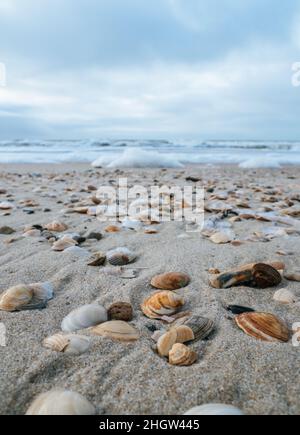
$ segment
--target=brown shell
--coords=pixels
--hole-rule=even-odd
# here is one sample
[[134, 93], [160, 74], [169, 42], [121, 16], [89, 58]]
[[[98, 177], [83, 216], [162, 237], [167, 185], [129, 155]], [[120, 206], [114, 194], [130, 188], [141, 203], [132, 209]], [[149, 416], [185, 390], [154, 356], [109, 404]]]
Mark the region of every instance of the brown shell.
[[176, 294], [172, 292], [168, 291], [162, 292], [157, 292], [153, 294], [143, 302], [141, 306], [143, 313], [148, 317], [152, 319], [159, 319], [164, 316], [168, 316], [173, 314], [177, 311], [183, 306], [185, 302], [183, 298]]
[[93, 254], [88, 261], [88, 266], [95, 267], [101, 266], [105, 263], [106, 259], [106, 254], [105, 254], [101, 252], [96, 252], [98, 253]]
[[109, 226], [105, 229], [106, 234], [107, 233], [115, 233], [120, 232], [120, 227], [113, 225], [111, 225]]
[[174, 328], [168, 332], [164, 334], [158, 339], [157, 346], [157, 350], [160, 356], [166, 357], [168, 356], [170, 351], [175, 343], [178, 343], [177, 338], [177, 332]]
[[49, 230], [47, 231], [58, 232], [63, 232], [67, 230], [68, 228], [69, 227], [65, 224], [58, 221], [54, 221], [45, 226], [45, 229]]
[[133, 309], [131, 305], [131, 304], [123, 302], [117, 302], [110, 306], [108, 310], [108, 316], [110, 320], [119, 320], [129, 322], [133, 319]]
[[190, 279], [188, 275], [182, 273], [172, 272], [173, 273], [168, 273], [156, 276], [152, 279], [151, 284], [153, 287], [159, 289], [164, 290], [168, 290], [172, 291], [180, 289], [185, 287], [190, 283]]
[[125, 322], [121, 321], [108, 321], [110, 322], [103, 323], [93, 328], [91, 328], [91, 332], [96, 335], [102, 336], [104, 337], [123, 342], [130, 342], [138, 340], [140, 336], [139, 332], [135, 328], [129, 324]]
[[235, 318], [236, 324], [248, 335], [254, 337], [259, 340], [270, 342], [288, 342], [290, 337], [290, 332], [286, 324], [279, 319], [275, 316], [271, 314], [267, 313], [259, 313], [256, 312], [252, 313], [245, 313], [240, 315]]
[[171, 365], [180, 366], [191, 366], [197, 361], [198, 357], [196, 353], [192, 350], [183, 344], [175, 344], [172, 348], [169, 354], [169, 362]]
[[280, 284], [282, 280], [282, 278], [280, 274], [276, 269], [269, 265], [260, 263], [262, 264], [256, 264], [253, 268], [253, 275], [255, 283], [259, 288], [265, 289], [270, 287], [274, 287]]

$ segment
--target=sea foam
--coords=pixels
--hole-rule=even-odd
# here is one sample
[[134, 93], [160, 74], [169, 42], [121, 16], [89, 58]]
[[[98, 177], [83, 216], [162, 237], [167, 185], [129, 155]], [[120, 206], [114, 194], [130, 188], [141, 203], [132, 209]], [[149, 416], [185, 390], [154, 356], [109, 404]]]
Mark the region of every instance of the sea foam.
[[107, 156], [101, 157], [92, 163], [92, 167], [102, 167], [104, 166], [108, 168], [182, 168], [183, 166], [178, 160], [165, 154], [162, 154], [155, 151], [148, 151], [136, 149], [127, 149], [122, 155], [116, 158], [111, 156]]
[[248, 169], [270, 168], [280, 168], [281, 166], [278, 160], [273, 159], [269, 159], [267, 156], [264, 158], [255, 158], [247, 160], [241, 163], [240, 163], [239, 167], [241, 168]]

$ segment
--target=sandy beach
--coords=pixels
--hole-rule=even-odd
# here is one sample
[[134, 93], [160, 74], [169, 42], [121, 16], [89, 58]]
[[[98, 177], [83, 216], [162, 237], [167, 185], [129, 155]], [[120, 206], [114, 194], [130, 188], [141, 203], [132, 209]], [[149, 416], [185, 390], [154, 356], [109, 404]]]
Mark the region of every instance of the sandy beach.
[[[225, 271], [248, 263], [285, 262], [286, 271], [300, 271], [300, 196], [300, 174], [298, 166], [279, 169], [240, 169], [230, 166], [192, 166], [181, 169], [122, 170], [96, 169], [84, 164], [58, 165], [0, 165], [0, 202], [10, 202], [14, 208], [0, 211], [0, 227], [9, 226], [15, 233], [0, 235], [0, 266], [1, 274], [0, 293], [16, 285], [49, 282], [54, 286], [54, 296], [45, 309], [16, 312], [0, 312], [0, 322], [6, 326], [7, 347], [0, 347], [0, 414], [25, 414], [36, 395], [58, 388], [79, 392], [93, 404], [98, 415], [126, 415], [145, 414], [182, 415], [192, 407], [208, 403], [224, 403], [238, 407], [246, 414], [295, 415], [300, 413], [299, 377], [300, 347], [293, 347], [292, 343], [267, 343], [248, 336], [238, 329], [225, 307], [231, 303], [274, 314], [290, 326], [300, 321], [300, 303], [284, 305], [273, 301], [274, 292], [281, 288], [290, 289], [300, 301], [299, 283], [284, 279], [279, 287], [262, 290], [242, 286], [218, 290], [210, 286], [210, 269]], [[141, 184], [148, 187], [154, 184], [179, 185], [198, 185], [206, 189], [206, 206], [214, 200], [239, 210], [242, 218], [235, 214], [222, 215], [221, 223], [230, 225], [231, 240], [224, 244], [214, 244], [207, 233], [187, 233], [184, 221], [153, 225], [157, 234], [145, 234], [144, 227], [136, 231], [123, 228], [117, 233], [105, 233], [106, 224], [100, 222], [96, 217], [72, 212], [76, 208], [94, 205], [91, 199], [95, 192], [91, 187], [116, 184], [119, 178], [128, 178], [130, 185]], [[175, 271], [188, 274], [191, 280], [187, 287], [177, 292], [187, 300], [184, 309], [215, 321], [215, 331], [205, 340], [192, 344], [199, 360], [189, 368], [172, 366], [153, 351], [152, 331], [167, 327], [161, 322], [145, 317], [139, 305], [154, 291], [149, 282], [156, 274]], [[131, 303], [134, 311], [133, 325], [140, 333], [140, 339], [131, 344], [120, 343], [106, 338], [94, 336], [87, 330], [80, 332], [90, 338], [92, 345], [89, 351], [79, 356], [69, 356], [46, 349], [42, 345], [44, 339], [61, 331], [61, 322], [71, 311], [85, 304], [98, 303], [106, 308], [118, 301]], [[105, 252], [118, 247], [127, 247], [137, 254], [136, 262], [127, 267], [138, 271], [136, 279], [127, 279], [102, 272], [104, 267], [88, 267], [88, 257], [74, 252], [54, 252], [50, 241], [42, 237], [23, 237], [25, 229], [34, 225], [44, 227], [55, 219], [68, 226], [67, 233], [77, 233], [84, 237], [93, 232], [102, 234], [102, 240], [88, 239], [79, 246], [91, 255], [98, 251]], [[291, 209], [285, 216], [290, 222], [269, 221], [248, 216], [252, 213], [274, 212], [276, 216], [283, 216], [282, 211]], [[207, 210], [206, 219], [221, 215], [218, 211]]]

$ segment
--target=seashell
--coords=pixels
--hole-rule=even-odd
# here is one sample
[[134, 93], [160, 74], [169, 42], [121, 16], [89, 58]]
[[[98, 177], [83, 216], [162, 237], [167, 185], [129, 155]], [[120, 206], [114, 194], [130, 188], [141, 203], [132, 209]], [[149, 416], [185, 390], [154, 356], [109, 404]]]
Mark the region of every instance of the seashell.
[[172, 329], [168, 332], [162, 335], [158, 340], [157, 345], [157, 349], [160, 356], [167, 357], [169, 354], [171, 349], [173, 348], [174, 344], [179, 343], [177, 339], [177, 331], [174, 327], [174, 329]]
[[76, 246], [78, 243], [73, 239], [69, 237], [64, 237], [55, 242], [54, 243], [52, 247], [52, 250], [57, 252], [61, 252], [69, 248]]
[[41, 231], [36, 229], [33, 229], [29, 230], [23, 233], [23, 237], [40, 237], [41, 235]]
[[148, 317], [152, 319], [159, 319], [164, 316], [169, 316], [175, 313], [183, 306], [185, 302], [183, 298], [176, 294], [172, 292], [168, 291], [162, 292], [157, 292], [153, 294], [145, 300], [141, 306], [143, 313]]
[[63, 232], [67, 230], [68, 229], [67, 225], [58, 221], [53, 221], [53, 222], [46, 225], [45, 228], [46, 229], [49, 231], [56, 232]]
[[85, 305], [73, 311], [67, 316], [64, 319], [61, 325], [63, 332], [74, 332], [95, 326], [99, 324], [108, 321], [107, 312], [104, 307], [96, 304], [91, 304], [89, 305]]
[[190, 279], [188, 275], [182, 273], [172, 272], [173, 273], [168, 273], [156, 276], [152, 279], [151, 283], [152, 287], [163, 290], [172, 290], [172, 291], [180, 289], [185, 287], [190, 283]]
[[88, 261], [88, 266], [97, 267], [97, 266], [101, 266], [105, 263], [106, 259], [106, 254], [105, 254], [101, 252], [96, 252], [98, 253], [93, 254]]
[[284, 275], [285, 279], [287, 279], [289, 281], [296, 282], [300, 282], [300, 272], [290, 272], [292, 273], [287, 273]]
[[158, 230], [149, 228], [147, 229], [145, 229], [144, 233], [148, 235], [153, 235], [158, 234]]
[[233, 407], [235, 406], [220, 404], [206, 404], [208, 405], [204, 405], [197, 407], [195, 407], [185, 413], [184, 415], [194, 415], [194, 416], [198, 415], [209, 416], [213, 415], [220, 416], [243, 416], [244, 414], [240, 409]]
[[256, 286], [263, 289], [276, 286], [280, 284], [282, 280], [282, 278], [280, 274], [276, 269], [269, 265], [260, 263], [261, 264], [256, 264], [253, 269], [253, 275]]
[[112, 225], [108, 226], [106, 229], [105, 227], [105, 232], [108, 233], [115, 233], [120, 232], [120, 227], [115, 225]]
[[284, 304], [293, 304], [297, 302], [297, 298], [294, 293], [287, 289], [279, 289], [274, 295], [273, 299], [277, 302]]
[[0, 210], [9, 210], [13, 209], [14, 206], [11, 203], [7, 202], [1, 202], [0, 205]]
[[191, 366], [197, 361], [198, 357], [196, 353], [192, 350], [183, 344], [176, 343], [178, 344], [174, 344], [174, 345], [169, 353], [169, 362], [171, 365], [178, 366]]
[[290, 337], [290, 332], [286, 325], [274, 315], [266, 313], [255, 313], [245, 313], [240, 315], [235, 318], [236, 324], [248, 335], [260, 340], [270, 342], [288, 342]]
[[4, 226], [0, 228], [0, 234], [3, 235], [10, 235], [16, 232], [15, 230], [8, 226]]
[[133, 317], [133, 309], [131, 305], [131, 304], [123, 302], [117, 302], [110, 306], [108, 310], [108, 316], [109, 320], [118, 320], [128, 322], [132, 321]]
[[122, 227], [126, 229], [131, 230], [137, 231], [142, 228], [143, 224], [138, 220], [131, 219], [125, 218], [122, 223]]
[[1, 295], [0, 300], [0, 310], [5, 311], [12, 312], [17, 311], [37, 309], [42, 309], [46, 307], [48, 301], [53, 298], [53, 286], [49, 283], [37, 283], [39, 284], [24, 285], [20, 285], [13, 287], [9, 289]]
[[262, 288], [266, 288], [272, 286], [278, 285], [282, 279], [280, 273], [279, 274], [278, 269], [285, 266], [281, 263], [260, 263], [256, 264], [249, 264], [241, 267], [221, 274], [211, 279], [210, 283], [214, 288], [219, 289], [226, 289], [234, 286], [245, 285], [256, 286]]
[[129, 342], [138, 340], [140, 336], [139, 332], [135, 328], [129, 324], [125, 322], [121, 321], [110, 321], [105, 323], [104, 323], [93, 328], [91, 330], [93, 334], [119, 341], [124, 342]]
[[254, 312], [256, 311], [251, 308], [235, 305], [230, 305], [226, 307], [227, 311], [229, 311], [233, 313], [235, 315], [239, 315], [245, 313]]
[[194, 335], [194, 339], [195, 341], [204, 340], [212, 333], [215, 328], [215, 323], [211, 320], [201, 316], [195, 315], [191, 317], [183, 324], [187, 327], [191, 329]]
[[136, 255], [133, 252], [126, 248], [118, 248], [116, 249], [108, 252], [107, 255], [107, 259], [110, 264], [114, 266], [124, 266], [131, 263], [136, 259]]
[[65, 255], [66, 254], [69, 254], [75, 256], [79, 258], [86, 258], [90, 256], [90, 252], [85, 249], [81, 248], [77, 246], [71, 246], [63, 251]]
[[42, 394], [37, 397], [31, 405], [26, 413], [27, 416], [36, 415], [63, 415], [61, 416], [70, 415], [76, 415], [80, 416], [87, 415], [95, 415], [96, 411], [93, 405], [92, 405], [81, 395], [75, 392], [58, 390], [54, 390], [47, 393]]
[[233, 239], [233, 238], [230, 234], [223, 232], [218, 232], [214, 234], [210, 237], [210, 239], [211, 241], [216, 244], [225, 244], [230, 243]]
[[99, 241], [102, 240], [103, 236], [102, 233], [98, 232], [92, 232], [88, 234], [86, 238], [90, 240], [95, 240]]
[[68, 355], [80, 355], [88, 351], [91, 345], [89, 338], [84, 336], [74, 335], [69, 335], [57, 334], [44, 340], [43, 345], [46, 348], [58, 352], [64, 353]]

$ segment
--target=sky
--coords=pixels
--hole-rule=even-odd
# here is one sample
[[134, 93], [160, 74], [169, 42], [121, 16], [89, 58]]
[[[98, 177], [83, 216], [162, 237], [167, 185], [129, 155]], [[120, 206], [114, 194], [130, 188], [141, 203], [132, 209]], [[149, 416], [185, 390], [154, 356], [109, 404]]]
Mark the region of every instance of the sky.
[[300, 140], [300, 88], [292, 87], [292, 65], [300, 60], [300, 0], [175, 0], [0, 0], [0, 62], [6, 67], [6, 86], [0, 86], [0, 140], [25, 139], [140, 138], [231, 139]]

